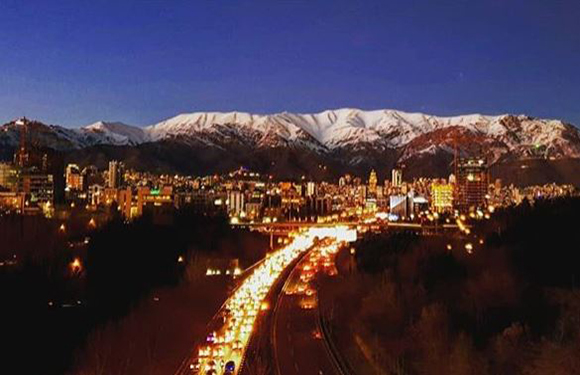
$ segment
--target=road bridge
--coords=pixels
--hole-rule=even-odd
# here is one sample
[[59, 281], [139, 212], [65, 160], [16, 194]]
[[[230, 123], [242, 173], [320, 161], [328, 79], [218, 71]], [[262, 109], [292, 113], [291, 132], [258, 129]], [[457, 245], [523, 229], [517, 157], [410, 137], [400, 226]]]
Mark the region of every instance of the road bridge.
[[[367, 230], [396, 229], [408, 229], [420, 231], [423, 234], [429, 234], [440, 233], [441, 231], [458, 230], [459, 228], [457, 224], [434, 224], [431, 222], [426, 223], [406, 222], [372, 221], [374, 222], [348, 222], [344, 221], [328, 223], [317, 223], [302, 221], [298, 222], [286, 222], [264, 223], [242, 223], [232, 224], [233, 227], [246, 228], [266, 234], [270, 236], [270, 248], [274, 248], [274, 237], [287, 237], [290, 233], [295, 232], [303, 228], [322, 227], [333, 227], [340, 226], [355, 227], [360, 230], [366, 229]], [[469, 228], [466, 224], [464, 227]]]

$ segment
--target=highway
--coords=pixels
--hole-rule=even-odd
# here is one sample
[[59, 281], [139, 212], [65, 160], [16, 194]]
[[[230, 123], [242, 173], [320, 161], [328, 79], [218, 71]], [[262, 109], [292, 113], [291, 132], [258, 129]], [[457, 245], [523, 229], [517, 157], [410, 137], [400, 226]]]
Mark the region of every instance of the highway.
[[298, 260], [322, 238], [331, 238], [330, 242], [353, 240], [357, 233], [344, 227], [333, 228], [309, 228], [293, 234], [291, 243], [270, 254], [245, 278], [209, 324], [209, 331], [207, 336], [175, 374], [234, 375], [244, 373], [244, 364], [247, 360], [254, 365], [262, 360], [266, 363], [272, 363], [270, 356], [264, 360], [264, 344], [270, 340], [262, 340], [268, 336], [271, 319], [269, 300], [273, 300], [278, 292], [277, 286], [282, 284]]
[[340, 371], [333, 362], [323, 341], [323, 336], [319, 326], [317, 298], [317, 293], [311, 283], [314, 276], [318, 271], [334, 275], [336, 271], [332, 257], [336, 249], [336, 242], [332, 240], [326, 240], [322, 245], [310, 251], [292, 271], [284, 286], [275, 306], [273, 322], [272, 337], [276, 375], [296, 375], [300, 374], [309, 375], [340, 375]]

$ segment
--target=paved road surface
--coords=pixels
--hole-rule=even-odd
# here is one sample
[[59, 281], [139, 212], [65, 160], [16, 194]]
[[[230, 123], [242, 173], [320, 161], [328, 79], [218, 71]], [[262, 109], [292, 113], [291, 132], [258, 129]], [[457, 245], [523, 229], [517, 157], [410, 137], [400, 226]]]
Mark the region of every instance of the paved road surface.
[[305, 257], [298, 266], [293, 270], [280, 295], [274, 312], [274, 319], [273, 340], [278, 369], [278, 375], [339, 375], [326, 350], [318, 325], [318, 308], [316, 304], [311, 308], [306, 309], [301, 306], [301, 302], [316, 301], [315, 296], [308, 297], [303, 294], [294, 294], [296, 287], [300, 284], [301, 268], [309, 259]]

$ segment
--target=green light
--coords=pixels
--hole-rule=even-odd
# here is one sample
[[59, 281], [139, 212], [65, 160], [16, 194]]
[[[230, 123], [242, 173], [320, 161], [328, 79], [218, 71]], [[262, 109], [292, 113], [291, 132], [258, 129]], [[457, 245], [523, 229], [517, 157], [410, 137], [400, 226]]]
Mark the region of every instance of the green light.
[[160, 191], [159, 189], [153, 189], [150, 191], [150, 195], [159, 195]]

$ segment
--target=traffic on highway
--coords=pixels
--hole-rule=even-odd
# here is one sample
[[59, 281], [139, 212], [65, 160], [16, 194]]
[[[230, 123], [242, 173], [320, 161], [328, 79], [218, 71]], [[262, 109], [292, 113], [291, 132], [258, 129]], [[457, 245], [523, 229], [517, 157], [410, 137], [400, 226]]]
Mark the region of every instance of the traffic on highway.
[[[259, 315], [270, 308], [267, 295], [272, 286], [280, 277], [284, 270], [308, 250], [312, 251], [307, 263], [303, 266], [300, 287], [308, 282], [314, 271], [310, 272], [309, 267], [320, 266], [325, 267], [329, 273], [335, 272], [327, 258], [336, 251], [338, 242], [356, 240], [356, 231], [342, 226], [338, 227], [323, 227], [309, 228], [292, 234], [290, 243], [278, 250], [267, 255], [240, 284], [223, 306], [216, 316], [219, 323], [214, 331], [209, 332], [203, 343], [195, 350], [187, 368], [187, 373], [191, 374], [214, 375], [233, 375], [238, 374], [243, 366], [247, 348]], [[302, 308], [307, 309], [315, 308], [316, 297], [312, 289], [305, 287]]]

